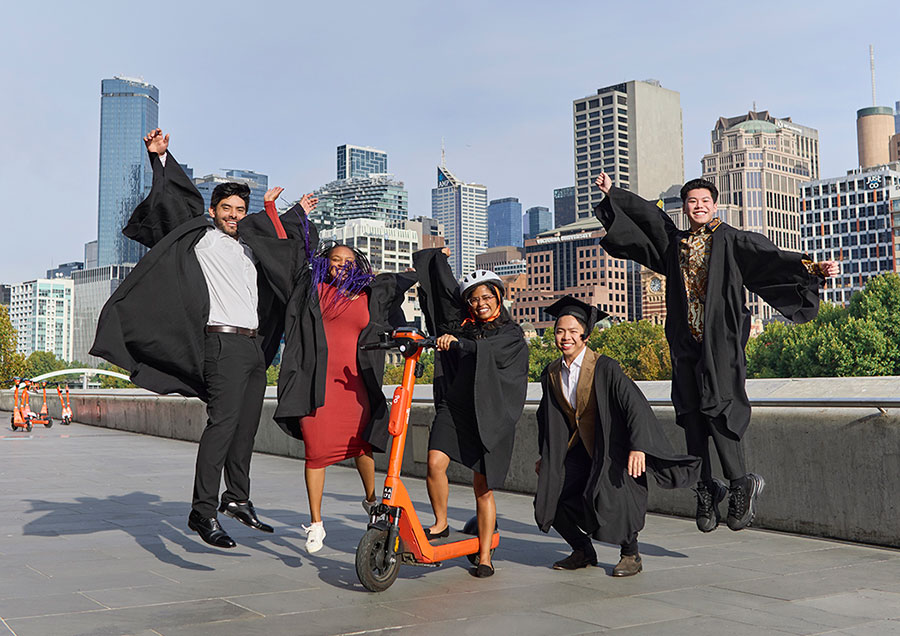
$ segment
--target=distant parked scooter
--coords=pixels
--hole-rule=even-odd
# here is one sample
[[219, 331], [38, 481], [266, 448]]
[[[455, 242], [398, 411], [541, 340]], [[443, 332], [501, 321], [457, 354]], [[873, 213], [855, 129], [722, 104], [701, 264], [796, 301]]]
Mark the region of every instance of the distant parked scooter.
[[[53, 421], [49, 413], [48, 409], [46, 391], [46, 381], [41, 382], [41, 387], [43, 395], [43, 402], [40, 410], [37, 415], [33, 418], [32, 423], [35, 425], [42, 424], [47, 428], [52, 427]], [[37, 388], [36, 383], [30, 383]]]
[[[401, 563], [437, 567], [443, 560], [466, 556], [473, 565], [478, 565], [479, 541], [477, 535], [477, 517], [470, 519], [462, 532], [451, 531], [448, 537], [428, 540], [400, 476], [412, 396], [416, 378], [421, 376], [423, 369], [419, 359], [423, 350], [436, 346], [434, 337], [425, 337], [415, 328], [403, 328], [382, 336], [382, 342], [361, 345], [362, 349], [398, 350], [405, 359], [402, 384], [394, 391], [389, 422], [389, 433], [393, 436], [388, 469], [381, 502], [373, 508], [367, 530], [359, 543], [356, 553], [356, 569], [359, 580], [366, 589], [375, 592], [385, 591], [396, 580]], [[495, 529], [491, 543], [491, 552], [499, 545], [499, 532]]]
[[66, 384], [65, 398], [64, 399], [59, 383], [56, 387], [58, 393], [61, 405], [61, 424], [66, 425], [70, 425], [72, 420], [72, 412], [69, 400], [69, 388]]
[[[27, 389], [20, 378], [14, 378], [14, 407], [11, 419], [11, 429], [15, 431], [21, 428], [26, 430], [26, 432], [31, 432], [33, 428], [27, 405]], [[22, 390], [20, 395], [20, 386], [21, 384]]]

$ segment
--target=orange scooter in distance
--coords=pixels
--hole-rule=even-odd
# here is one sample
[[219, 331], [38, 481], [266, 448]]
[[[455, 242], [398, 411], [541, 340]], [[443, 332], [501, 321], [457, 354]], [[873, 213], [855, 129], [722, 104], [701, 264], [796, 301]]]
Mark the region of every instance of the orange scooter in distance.
[[59, 383], [56, 386], [61, 405], [61, 423], [64, 425], [70, 425], [72, 420], [72, 412], [69, 400], [69, 388], [66, 384], [65, 400], [63, 397]]
[[[14, 384], [15, 388], [14, 395], [14, 406], [13, 413], [11, 417], [11, 429], [15, 431], [20, 428], [26, 430], [26, 432], [32, 432], [33, 426], [27, 408], [27, 388], [22, 382], [20, 378], [14, 378]], [[20, 383], [23, 388], [20, 395]]]
[[[470, 519], [462, 532], [451, 531], [449, 536], [429, 541], [400, 475], [406, 439], [412, 395], [417, 377], [421, 377], [422, 367], [418, 360], [424, 350], [435, 346], [434, 337], [425, 337], [415, 328], [403, 328], [382, 336], [381, 342], [361, 345], [362, 349], [398, 350], [405, 358], [402, 384], [394, 392], [388, 430], [392, 437], [388, 469], [381, 502], [372, 509], [368, 527], [357, 548], [355, 561], [358, 578], [365, 588], [374, 592], [381, 592], [389, 588], [397, 578], [401, 564], [419, 565], [437, 567], [444, 560], [466, 556], [473, 565], [477, 565], [479, 549], [476, 518]], [[495, 530], [491, 543], [492, 552], [499, 544], [499, 532]]]

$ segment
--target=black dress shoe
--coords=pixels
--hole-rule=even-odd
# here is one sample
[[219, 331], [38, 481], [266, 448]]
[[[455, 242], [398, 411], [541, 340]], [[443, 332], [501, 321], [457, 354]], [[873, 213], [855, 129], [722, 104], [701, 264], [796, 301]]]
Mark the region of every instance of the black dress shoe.
[[221, 548], [235, 548], [236, 544], [227, 533], [223, 530], [215, 517], [205, 518], [195, 511], [191, 511], [188, 521], [188, 528], [197, 532], [203, 541], [213, 546]]
[[270, 533], [274, 532], [272, 526], [264, 523], [259, 520], [252, 504], [249, 500], [245, 502], [236, 502], [222, 503], [219, 508], [219, 512], [237, 520], [247, 526], [260, 531]]
[[450, 528], [449, 530], [449, 525], [441, 531], [436, 533], [432, 533], [428, 528], [425, 529], [425, 533], [426, 539], [430, 541], [434, 539], [445, 538], [449, 536]]

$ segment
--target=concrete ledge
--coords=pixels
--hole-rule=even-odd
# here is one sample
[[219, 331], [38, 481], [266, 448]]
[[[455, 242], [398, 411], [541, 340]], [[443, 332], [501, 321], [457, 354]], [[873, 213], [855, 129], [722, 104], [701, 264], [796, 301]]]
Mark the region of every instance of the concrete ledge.
[[[766, 477], [766, 484], [755, 526], [790, 532], [900, 548], [900, 511], [897, 503], [900, 490], [900, 409], [880, 410], [860, 408], [755, 408], [752, 424], [744, 441], [749, 469]], [[189, 441], [198, 441], [206, 422], [205, 406], [198, 400], [174, 396], [159, 396], [141, 390], [72, 391], [71, 404], [78, 423]], [[795, 397], [870, 395], [876, 397], [894, 397], [900, 394], [900, 378], [834, 378], [826, 379], [750, 381], [750, 395], [791, 388]], [[532, 494], [537, 483], [533, 465], [537, 455], [536, 406], [529, 403], [519, 423], [512, 464], [503, 489]], [[410, 432], [404, 460], [404, 473], [415, 476], [425, 476], [428, 434], [434, 408], [426, 404], [413, 404], [410, 417]], [[302, 459], [304, 445], [284, 434], [271, 419], [276, 401], [266, 398], [254, 449], [260, 452]], [[694, 512], [694, 496], [690, 490], [667, 491], [651, 486], [650, 505], [651, 511], [690, 517]], [[655, 411], [676, 449], [684, 449], [683, 435], [675, 423], [672, 407], [655, 407]], [[457, 483], [470, 483], [471, 472], [451, 464], [449, 478]], [[10, 412], [13, 405], [13, 391], [0, 391], [0, 410]], [[650, 397], [659, 394], [667, 383], [638, 383]], [[48, 405], [52, 416], [58, 421], [60, 406], [55, 395]], [[379, 471], [386, 469], [386, 455], [375, 455]]]

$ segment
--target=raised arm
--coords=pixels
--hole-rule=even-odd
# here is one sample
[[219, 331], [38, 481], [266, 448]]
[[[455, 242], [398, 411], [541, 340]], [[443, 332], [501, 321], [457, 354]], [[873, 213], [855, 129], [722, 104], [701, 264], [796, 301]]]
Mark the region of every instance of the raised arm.
[[153, 175], [152, 187], [149, 196], [136, 207], [128, 222], [122, 231], [125, 236], [151, 248], [167, 234], [181, 224], [204, 213], [204, 205], [202, 196], [171, 154], [168, 152], [169, 136], [157, 128], [149, 133], [144, 139], [150, 158]]
[[605, 250], [614, 257], [633, 260], [659, 273], [665, 274], [664, 256], [677, 229], [669, 216], [656, 205], [632, 193], [613, 186], [608, 175], [601, 173], [594, 183], [607, 195], [595, 209], [594, 213], [608, 232], [601, 242]]
[[446, 253], [439, 248], [419, 250], [413, 256], [414, 269], [418, 275], [420, 304], [425, 315], [427, 329], [431, 335], [438, 336], [445, 334], [450, 326], [458, 326], [463, 318], [457, 282], [452, 273]]

